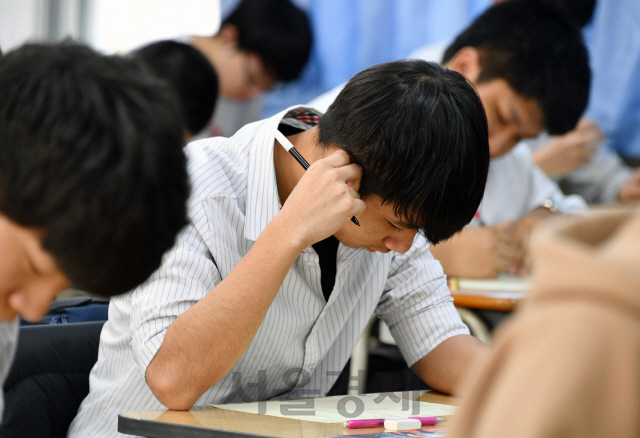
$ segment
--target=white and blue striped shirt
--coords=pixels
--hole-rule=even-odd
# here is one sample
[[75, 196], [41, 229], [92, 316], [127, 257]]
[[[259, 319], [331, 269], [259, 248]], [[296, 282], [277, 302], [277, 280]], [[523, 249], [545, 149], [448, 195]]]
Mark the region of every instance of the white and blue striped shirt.
[[[70, 429], [70, 437], [116, 437], [117, 415], [122, 412], [163, 408], [144, 381], [146, 369], [161, 345], [168, 326], [179, 316], [201, 299], [235, 268], [269, 222], [279, 211], [273, 160], [274, 138], [267, 127], [276, 127], [288, 110], [269, 119], [245, 126], [234, 137], [206, 139], [190, 144], [187, 148], [193, 193], [189, 202], [190, 224], [181, 232], [174, 248], [166, 254], [161, 267], [146, 283], [126, 295], [112, 299], [107, 323], [102, 331], [98, 361], [91, 374], [91, 389]], [[250, 346], [230, 373], [201, 396], [196, 404], [249, 401], [276, 397], [295, 398], [324, 395], [332, 386], [373, 313], [377, 313], [388, 325], [407, 362], [413, 364], [446, 339], [469, 332], [455, 310], [440, 264], [432, 258], [424, 237], [418, 235], [408, 253], [375, 253], [339, 245], [335, 286], [327, 303], [322, 292], [319, 258], [311, 246], [301, 253], [286, 277]]]
[[[14, 321], [6, 323], [7, 322], [0, 322], [0, 384], [3, 384], [9, 372], [15, 354], [18, 332], [18, 317]], [[4, 408], [4, 400], [2, 388], [0, 386], [0, 419], [1, 421]]]

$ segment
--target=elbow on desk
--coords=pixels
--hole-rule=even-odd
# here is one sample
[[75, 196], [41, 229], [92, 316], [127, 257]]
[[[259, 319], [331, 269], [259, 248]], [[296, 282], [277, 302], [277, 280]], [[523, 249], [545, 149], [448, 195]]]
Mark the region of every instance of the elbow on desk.
[[187, 410], [191, 409], [199, 397], [200, 395], [194, 394], [193, 391], [166, 378], [155, 378], [153, 374], [147, 373], [147, 383], [156, 398], [167, 408], [173, 410]]
[[178, 373], [164, 372], [151, 365], [147, 368], [146, 377], [146, 382], [156, 398], [167, 408], [173, 410], [187, 410], [191, 409], [202, 394], [215, 383], [206, 386], [194, 384], [194, 379], [188, 379], [189, 383], [187, 385], [184, 373]]

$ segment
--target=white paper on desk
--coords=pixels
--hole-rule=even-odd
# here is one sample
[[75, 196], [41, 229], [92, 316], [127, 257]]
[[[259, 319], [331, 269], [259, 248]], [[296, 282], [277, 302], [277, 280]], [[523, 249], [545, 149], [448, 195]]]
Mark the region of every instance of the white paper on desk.
[[480, 279], [458, 278], [458, 291], [465, 290], [479, 290], [497, 292], [517, 292], [524, 293], [530, 290], [531, 286], [531, 281], [529, 277], [522, 277], [506, 274], [502, 274], [494, 279]]
[[341, 423], [347, 420], [360, 419], [393, 418], [415, 416], [445, 416], [454, 414], [457, 408], [449, 405], [423, 402], [402, 398], [402, 394], [383, 393], [377, 394], [350, 395], [292, 400], [279, 400], [247, 403], [210, 405], [216, 408], [309, 421], [327, 423]]

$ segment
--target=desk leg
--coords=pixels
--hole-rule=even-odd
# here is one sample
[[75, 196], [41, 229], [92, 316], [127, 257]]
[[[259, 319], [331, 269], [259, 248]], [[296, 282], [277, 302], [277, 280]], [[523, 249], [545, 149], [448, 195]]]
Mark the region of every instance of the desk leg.
[[[378, 317], [374, 314], [370, 319], [352, 353], [350, 365], [347, 395], [356, 395], [365, 393], [366, 389], [370, 333], [374, 323]], [[352, 382], [357, 382], [357, 385], [353, 385]]]

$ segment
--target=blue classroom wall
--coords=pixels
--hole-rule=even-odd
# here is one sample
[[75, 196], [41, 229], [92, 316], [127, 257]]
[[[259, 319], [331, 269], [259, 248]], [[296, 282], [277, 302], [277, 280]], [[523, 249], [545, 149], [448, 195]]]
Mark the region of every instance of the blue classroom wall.
[[585, 41], [590, 53], [593, 78], [589, 106], [586, 114], [597, 121], [609, 139], [609, 145], [623, 156], [640, 158], [640, 0], [598, 0], [591, 23], [584, 28]]
[[[313, 29], [315, 41], [310, 60], [301, 77], [294, 82], [279, 85], [264, 96], [263, 116], [268, 117], [291, 105], [307, 102], [322, 93], [347, 80], [356, 73], [377, 63], [404, 58], [419, 47], [451, 39], [479, 14], [491, 4], [490, 0], [292, 0], [309, 14]], [[598, 122], [609, 138], [609, 146], [625, 156], [640, 158], [640, 0], [598, 0], [592, 20], [584, 29], [585, 41], [590, 53], [593, 77], [590, 103], [586, 114]], [[222, 16], [232, 10], [238, 0], [221, 0]]]
[[453, 38], [471, 20], [485, 9], [490, 0], [299, 0], [293, 1], [308, 12], [312, 24], [315, 40], [310, 60], [301, 77], [297, 81], [279, 86], [264, 97], [263, 116], [268, 117], [291, 105], [308, 102], [318, 95], [347, 80], [363, 69], [382, 62], [405, 58], [418, 47]]

